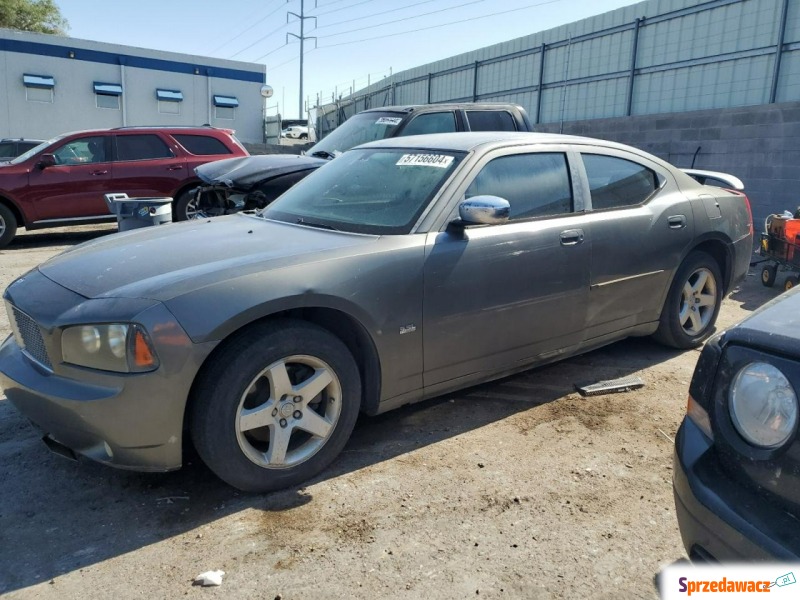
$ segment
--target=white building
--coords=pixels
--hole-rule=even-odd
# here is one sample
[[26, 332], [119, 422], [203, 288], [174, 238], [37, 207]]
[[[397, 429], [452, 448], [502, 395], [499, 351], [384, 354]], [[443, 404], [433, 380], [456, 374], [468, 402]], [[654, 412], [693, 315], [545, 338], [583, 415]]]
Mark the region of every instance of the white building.
[[260, 93], [266, 77], [264, 65], [152, 50], [58, 36], [0, 29], [0, 137], [49, 138], [64, 132], [86, 129], [141, 125], [210, 125], [234, 129], [238, 138], [245, 142], [263, 142], [264, 99]]

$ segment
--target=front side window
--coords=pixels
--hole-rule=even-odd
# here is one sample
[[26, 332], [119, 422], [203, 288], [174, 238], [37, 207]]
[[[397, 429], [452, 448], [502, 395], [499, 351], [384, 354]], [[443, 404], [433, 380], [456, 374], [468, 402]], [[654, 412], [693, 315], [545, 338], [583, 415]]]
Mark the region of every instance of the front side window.
[[68, 165], [87, 164], [105, 162], [108, 160], [105, 148], [105, 138], [101, 136], [93, 136], [91, 137], [79, 138], [66, 143], [54, 151], [53, 154], [58, 165]]
[[439, 133], [456, 132], [455, 116], [453, 112], [441, 112], [439, 113], [432, 113], [422, 114], [416, 117], [402, 130], [401, 135], [406, 136]]
[[507, 200], [510, 204], [510, 220], [518, 220], [544, 216], [551, 216], [571, 213], [573, 209], [572, 193], [566, 155], [562, 153], [537, 153], [505, 156], [491, 160], [479, 173], [464, 194], [467, 198], [480, 195], [498, 196]]
[[167, 158], [171, 158], [173, 154], [165, 142], [158, 136], [154, 134], [134, 134], [130, 135], [118, 135], [115, 137], [117, 150], [117, 160], [122, 161], [130, 161], [154, 159]]
[[447, 151], [436, 152], [410, 149], [369, 149], [349, 151], [292, 187], [260, 214], [269, 219], [353, 232], [376, 234], [404, 234], [409, 232], [440, 188], [463, 158], [463, 154]]
[[598, 210], [639, 205], [646, 201], [659, 186], [658, 177], [652, 170], [638, 163], [624, 159], [605, 155], [583, 154], [582, 156], [589, 183], [593, 210]]

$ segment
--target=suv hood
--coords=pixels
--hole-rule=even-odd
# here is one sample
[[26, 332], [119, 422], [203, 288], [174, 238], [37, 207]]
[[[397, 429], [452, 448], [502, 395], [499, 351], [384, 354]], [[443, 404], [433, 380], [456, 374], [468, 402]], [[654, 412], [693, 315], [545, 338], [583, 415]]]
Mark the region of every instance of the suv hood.
[[267, 220], [251, 215], [239, 214], [207, 220], [198, 220], [146, 228], [112, 235], [77, 246], [40, 265], [40, 272], [56, 283], [87, 298], [143, 298], [165, 301], [188, 292], [251, 273], [331, 259], [341, 252], [347, 255], [375, 242], [379, 237], [331, 231]]
[[224, 186], [245, 191], [263, 180], [295, 172], [315, 169], [329, 162], [324, 159], [307, 156], [287, 155], [260, 155], [253, 156], [225, 159], [204, 164], [196, 168], [195, 172], [199, 178], [207, 184]]

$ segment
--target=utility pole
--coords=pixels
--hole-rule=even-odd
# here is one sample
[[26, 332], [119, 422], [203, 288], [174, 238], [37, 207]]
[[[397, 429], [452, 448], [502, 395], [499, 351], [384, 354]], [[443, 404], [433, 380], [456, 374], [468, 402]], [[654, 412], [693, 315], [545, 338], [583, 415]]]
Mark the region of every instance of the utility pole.
[[305, 16], [304, 9], [304, 0], [301, 0], [301, 9], [299, 15], [293, 12], [287, 12], [287, 23], [289, 23], [289, 16], [295, 16], [300, 22], [300, 35], [286, 32], [286, 43], [288, 43], [289, 36], [299, 39], [300, 43], [299, 89], [298, 118], [303, 118], [303, 77], [304, 55], [304, 41], [307, 39], [314, 39], [316, 48], [317, 38], [314, 36], [304, 36], [304, 23], [306, 19], [314, 19], [316, 29], [316, 17], [312, 16]]

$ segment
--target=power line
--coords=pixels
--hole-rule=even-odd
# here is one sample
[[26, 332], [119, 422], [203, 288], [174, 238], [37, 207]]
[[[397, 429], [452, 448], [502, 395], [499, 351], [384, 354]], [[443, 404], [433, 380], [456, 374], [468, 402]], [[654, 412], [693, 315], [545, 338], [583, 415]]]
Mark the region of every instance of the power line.
[[289, 23], [284, 23], [269, 33], [263, 36], [252, 43], [246, 47], [234, 54], [228, 57], [233, 58], [265, 40], [287, 26]]
[[[248, 32], [281, 9], [284, 5], [279, 4], [277, 8], [275, 9], [243, 31], [240, 32], [210, 52], [210, 54], [213, 54], [227, 45], [233, 40], [244, 34]], [[286, 0], [287, 4], [289, 0]]]
[[[346, 9], [365, 4], [375, 1], [373, 0], [363, 0], [351, 5], [349, 5], [332, 10], [320, 13], [318, 12], [316, 16], [322, 16], [334, 12], [338, 12]], [[344, 0], [336, 0], [336, 2], [332, 2], [329, 4], [335, 4]]]
[[413, 7], [437, 1], [438, 0], [425, 0], [423, 1], [393, 9], [379, 12], [364, 16], [345, 20], [318, 27], [317, 29], [323, 29], [347, 23], [370, 18], [376, 16], [380, 16], [394, 12], [403, 11]]
[[362, 27], [324, 36], [320, 36], [320, 39], [338, 36], [382, 26], [420, 18], [460, 8], [467, 6], [485, 2], [487, 0], [471, 0], [471, 1], [438, 10], [402, 18]]
[[[488, 14], [427, 27], [417, 28], [410, 30], [355, 40], [324, 45], [319, 49], [329, 48], [381, 39], [423, 31], [474, 21], [528, 9], [558, 2], [562, 2], [564, 0], [546, 0], [546, 1], [520, 7], [504, 11], [500, 11]], [[333, 37], [331, 36], [322, 36], [325, 37]]]

